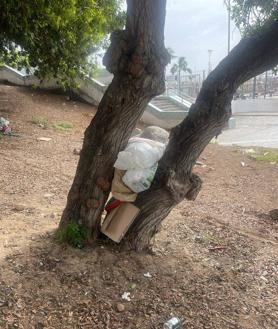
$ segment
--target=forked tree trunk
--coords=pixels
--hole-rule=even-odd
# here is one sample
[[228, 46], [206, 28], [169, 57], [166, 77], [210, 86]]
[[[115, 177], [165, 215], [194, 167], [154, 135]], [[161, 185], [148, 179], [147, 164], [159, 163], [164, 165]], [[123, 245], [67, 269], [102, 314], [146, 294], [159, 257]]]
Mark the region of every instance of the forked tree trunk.
[[165, 87], [164, 80], [164, 71], [170, 57], [164, 46], [164, 29], [166, 0], [128, 0], [126, 29], [122, 31], [116, 31], [112, 34], [110, 46], [104, 58], [104, 63], [109, 71], [114, 74], [114, 78], [104, 95], [100, 103], [96, 114], [85, 133], [85, 137], [74, 181], [69, 193], [66, 207], [63, 213], [59, 228], [63, 228], [73, 221], [85, 226], [88, 230], [91, 239], [95, 239], [99, 233], [100, 221], [104, 206], [110, 191], [110, 187], [113, 176], [113, 166], [118, 153], [125, 147], [134, 128], [150, 100], [155, 96], [163, 92]]
[[130, 245], [132, 249], [141, 250], [148, 246], [151, 239], [158, 230], [164, 218], [168, 215], [172, 208], [185, 198], [191, 201], [195, 199], [201, 187], [201, 179], [192, 173], [192, 169], [200, 154], [213, 137], [220, 134], [231, 114], [231, 100], [236, 89], [245, 81], [273, 67], [278, 64], [278, 20], [271, 25], [266, 27], [259, 33], [254, 36], [242, 40], [209, 76], [203, 85], [195, 103], [191, 108], [189, 114], [185, 120], [171, 131], [170, 140], [166, 151], [160, 162], [155, 179], [150, 189], [140, 194], [136, 201], [136, 205], [141, 209], [133, 225], [129, 230], [125, 240]]

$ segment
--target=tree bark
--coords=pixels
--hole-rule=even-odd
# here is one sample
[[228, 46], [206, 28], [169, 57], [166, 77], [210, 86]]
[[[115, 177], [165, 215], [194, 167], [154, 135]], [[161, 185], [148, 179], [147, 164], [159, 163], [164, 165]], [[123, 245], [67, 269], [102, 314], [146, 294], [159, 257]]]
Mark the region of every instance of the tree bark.
[[113, 168], [118, 152], [125, 147], [134, 128], [150, 100], [155, 96], [163, 92], [165, 88], [164, 79], [164, 69], [170, 59], [169, 55], [164, 46], [164, 29], [166, 0], [127, 0], [127, 16], [126, 29], [122, 31], [115, 31], [111, 37], [111, 44], [104, 58], [104, 63], [108, 70], [115, 75], [102, 99], [95, 116], [85, 132], [85, 137], [74, 181], [68, 195], [67, 204], [62, 216], [59, 227], [60, 229], [64, 228], [73, 221], [87, 228], [91, 239], [94, 240], [99, 234], [101, 216], [106, 201], [110, 191], [110, 187], [113, 176]]
[[197, 98], [185, 120], [171, 131], [170, 140], [165, 153], [161, 160], [153, 183], [150, 189], [140, 194], [135, 203], [140, 208], [140, 212], [126, 235], [125, 241], [132, 249], [141, 250], [148, 246], [152, 237], [157, 233], [162, 222], [174, 206], [185, 199], [192, 200], [196, 198], [201, 186], [201, 179], [192, 172], [193, 167], [200, 154], [213, 137], [220, 134], [231, 114], [231, 102], [235, 91], [242, 83], [263, 72], [274, 67], [278, 62], [278, 20], [270, 25], [265, 26], [262, 30], [255, 35], [243, 39], [217, 67], [210, 74], [204, 83]]

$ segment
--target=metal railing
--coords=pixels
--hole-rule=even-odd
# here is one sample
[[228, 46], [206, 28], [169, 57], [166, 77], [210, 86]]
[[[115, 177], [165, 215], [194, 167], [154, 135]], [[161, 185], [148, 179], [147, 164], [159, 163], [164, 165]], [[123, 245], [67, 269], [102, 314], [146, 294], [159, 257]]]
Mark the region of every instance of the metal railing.
[[183, 92], [173, 88], [167, 88], [164, 94], [167, 96], [179, 96], [177, 97], [181, 98], [182, 102], [186, 102], [195, 103], [195, 98], [190, 96]]

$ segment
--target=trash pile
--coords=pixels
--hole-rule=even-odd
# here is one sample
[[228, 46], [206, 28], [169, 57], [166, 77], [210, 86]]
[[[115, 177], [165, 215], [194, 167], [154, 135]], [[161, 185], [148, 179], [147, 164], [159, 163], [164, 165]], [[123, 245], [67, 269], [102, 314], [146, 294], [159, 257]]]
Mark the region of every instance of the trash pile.
[[126, 148], [121, 152], [119, 152], [117, 159], [114, 165], [115, 168], [111, 191], [113, 196], [108, 202], [106, 206], [107, 215], [100, 230], [111, 239], [116, 242], [120, 241], [135, 218], [138, 214], [140, 210], [132, 203], [136, 200], [137, 194], [146, 190], [150, 187], [155, 175], [157, 169], [158, 163], [164, 152], [167, 144], [169, 135], [167, 131], [158, 127], [152, 126], [146, 128], [141, 134], [131, 138]]
[[11, 135], [12, 132], [10, 127], [9, 124], [10, 122], [4, 118], [2, 117], [0, 117], [0, 133], [4, 134], [5, 135]]
[[[118, 187], [124, 183], [129, 188], [131, 192], [138, 193], [147, 190], [150, 186], [154, 177], [157, 167], [157, 163], [162, 156], [165, 149], [165, 144], [140, 137], [132, 137], [130, 140], [125, 150], [119, 153], [115, 164], [116, 178], [121, 177], [122, 182], [116, 181]], [[126, 199], [125, 195], [121, 195], [121, 191], [117, 187], [115, 197], [122, 201], [131, 201]], [[112, 187], [112, 194], [114, 192]], [[134, 196], [135, 201], [136, 196]]]
[[125, 202], [131, 202], [135, 201], [137, 194], [146, 190], [149, 188], [154, 178], [157, 168], [158, 162], [162, 156], [165, 150], [166, 144], [168, 140], [168, 132], [161, 128], [157, 127], [148, 127], [143, 132], [143, 133], [130, 139], [126, 149], [119, 153], [114, 166], [115, 170], [114, 178], [112, 184], [112, 194], [117, 200]]

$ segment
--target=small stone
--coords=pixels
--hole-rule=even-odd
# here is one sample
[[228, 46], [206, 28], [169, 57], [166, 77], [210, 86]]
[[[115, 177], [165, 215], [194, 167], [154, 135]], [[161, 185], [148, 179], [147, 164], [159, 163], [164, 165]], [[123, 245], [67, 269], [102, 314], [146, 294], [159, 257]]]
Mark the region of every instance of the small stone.
[[81, 151], [81, 149], [75, 148], [74, 147], [73, 154], [76, 155], [80, 155]]
[[22, 205], [18, 204], [19, 205], [15, 205], [13, 209], [16, 211], [22, 211], [26, 208]]
[[204, 240], [202, 236], [200, 235], [196, 235], [194, 238], [195, 242], [202, 243]]
[[118, 312], [122, 312], [126, 309], [125, 308], [124, 304], [120, 303], [117, 303], [116, 307]]
[[266, 279], [264, 276], [259, 277], [262, 279], [260, 280], [262, 280], [267, 283], [268, 283], [267, 277]]
[[278, 209], [272, 209], [274, 210], [270, 210], [269, 213], [270, 216], [272, 220], [278, 221]]
[[45, 326], [42, 322], [39, 322], [35, 325], [35, 329], [41, 329], [45, 328]]
[[140, 137], [149, 139], [163, 143], [167, 143], [169, 138], [169, 134], [165, 129], [155, 126], [150, 126], [146, 128], [145, 128], [141, 134]]

